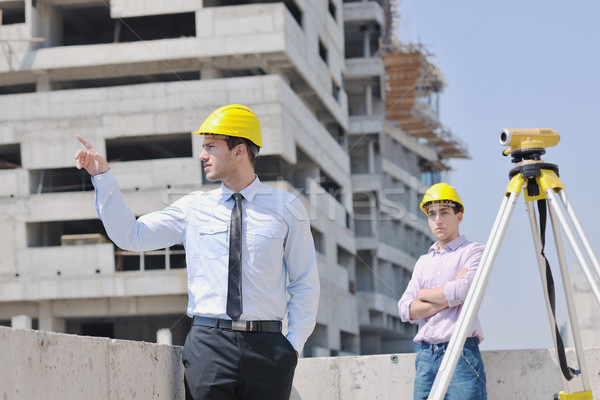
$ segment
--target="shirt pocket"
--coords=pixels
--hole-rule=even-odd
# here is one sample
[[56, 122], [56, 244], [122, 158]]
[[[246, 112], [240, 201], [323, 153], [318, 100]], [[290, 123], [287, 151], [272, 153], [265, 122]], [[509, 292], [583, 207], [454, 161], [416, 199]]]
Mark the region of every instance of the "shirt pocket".
[[285, 232], [282, 231], [274, 227], [262, 227], [253, 229], [251, 235], [252, 241], [251, 252], [254, 261], [261, 260], [265, 257], [274, 260], [282, 260], [283, 256], [284, 246]]
[[228, 255], [229, 247], [228, 229], [227, 225], [202, 225], [197, 227], [197, 235], [198, 241], [195, 245], [196, 251], [193, 253], [198, 257], [202, 257], [213, 260]]

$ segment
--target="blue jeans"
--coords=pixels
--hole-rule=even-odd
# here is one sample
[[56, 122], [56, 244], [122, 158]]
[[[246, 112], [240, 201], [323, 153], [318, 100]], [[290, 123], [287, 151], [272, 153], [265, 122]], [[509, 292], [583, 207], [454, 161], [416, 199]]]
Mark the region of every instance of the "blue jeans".
[[[486, 383], [486, 377], [483, 363], [478, 345], [478, 339], [474, 338], [467, 339], [445, 396], [445, 400], [487, 400]], [[445, 353], [448, 343], [432, 344], [423, 342], [420, 346], [420, 350], [417, 354], [415, 363], [416, 371], [416, 376], [414, 384], [414, 400], [427, 400], [435, 378]]]

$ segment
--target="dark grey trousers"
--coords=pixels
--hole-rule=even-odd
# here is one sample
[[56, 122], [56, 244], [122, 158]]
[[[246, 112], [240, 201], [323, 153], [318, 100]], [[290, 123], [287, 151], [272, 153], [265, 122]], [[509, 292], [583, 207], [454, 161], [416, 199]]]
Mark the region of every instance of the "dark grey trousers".
[[254, 332], [241, 332], [202, 326], [192, 325], [185, 342], [183, 353], [183, 362], [185, 369], [185, 378], [186, 400], [289, 400], [295, 368], [297, 364], [297, 357], [294, 349], [287, 339], [280, 333]]

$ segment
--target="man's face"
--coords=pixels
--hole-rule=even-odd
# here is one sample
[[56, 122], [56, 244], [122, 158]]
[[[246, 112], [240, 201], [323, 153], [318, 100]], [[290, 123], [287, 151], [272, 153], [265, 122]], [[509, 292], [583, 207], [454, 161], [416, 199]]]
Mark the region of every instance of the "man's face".
[[207, 180], [212, 182], [222, 180], [226, 181], [229, 177], [233, 176], [235, 169], [235, 148], [231, 150], [229, 149], [225, 140], [224, 139], [210, 138], [204, 138], [203, 149], [199, 157], [203, 164], [204, 171], [206, 175]]
[[445, 244], [459, 236], [459, 224], [462, 220], [463, 215], [462, 212], [455, 213], [453, 208], [447, 205], [441, 204], [433, 204], [427, 208], [429, 226], [432, 232], [441, 244]]

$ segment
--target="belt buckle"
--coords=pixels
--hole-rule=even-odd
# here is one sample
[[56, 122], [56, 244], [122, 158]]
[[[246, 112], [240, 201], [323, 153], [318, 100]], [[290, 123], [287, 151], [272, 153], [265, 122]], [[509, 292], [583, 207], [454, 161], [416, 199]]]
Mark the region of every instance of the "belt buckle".
[[232, 321], [232, 330], [235, 331], [247, 331], [247, 321], [243, 321], [235, 320], [237, 321]]

